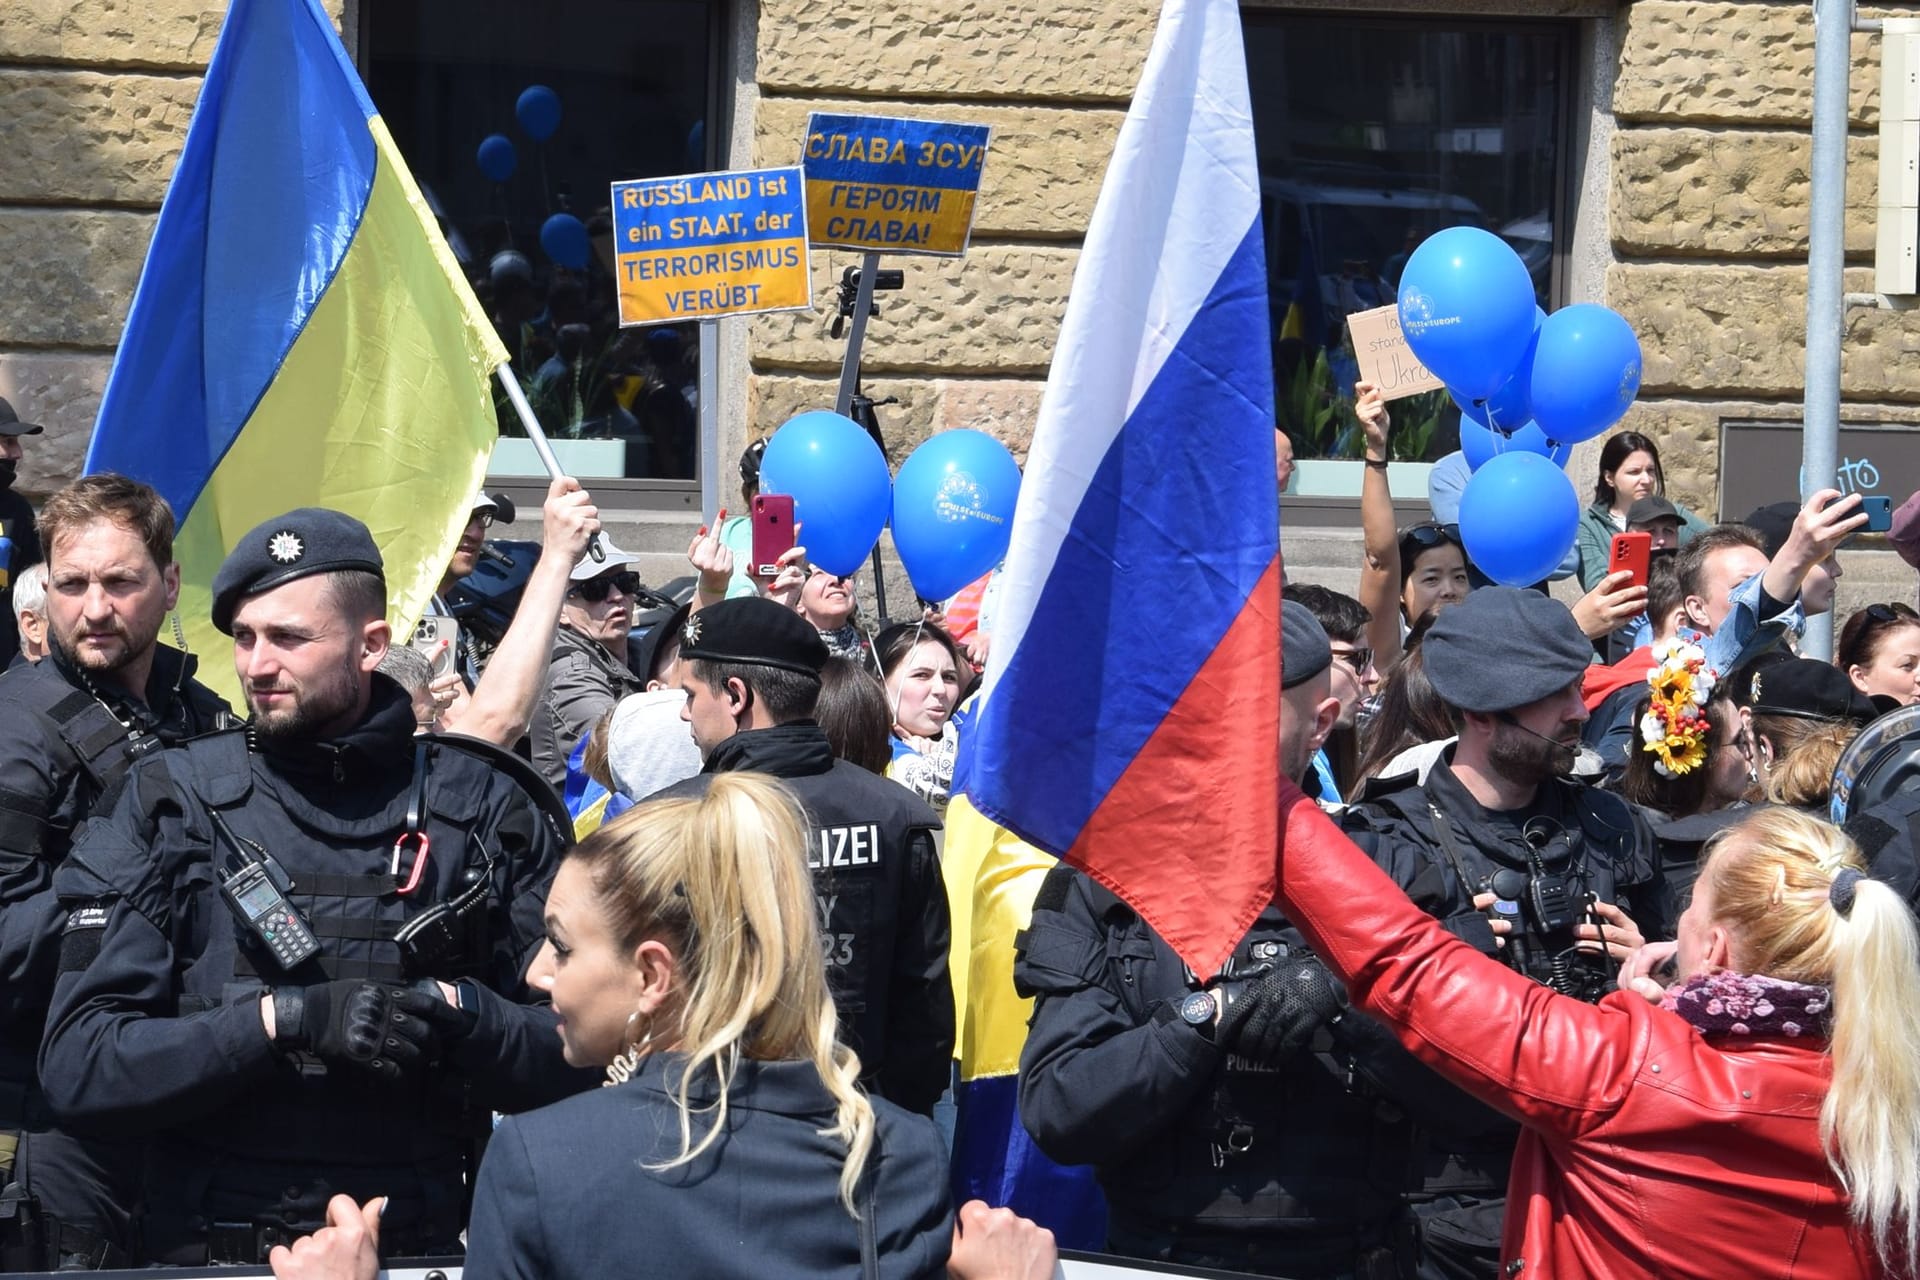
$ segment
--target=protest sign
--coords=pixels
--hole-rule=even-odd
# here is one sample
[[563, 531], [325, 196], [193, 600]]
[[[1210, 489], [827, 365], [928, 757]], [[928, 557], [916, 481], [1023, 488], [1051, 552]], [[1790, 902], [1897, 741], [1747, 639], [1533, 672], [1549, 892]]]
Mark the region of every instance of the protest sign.
[[803, 155], [809, 230], [813, 245], [875, 252], [962, 256], [966, 250], [990, 134], [989, 126], [894, 118], [815, 113], [810, 115]]
[[1397, 306], [1390, 305], [1348, 315], [1347, 324], [1362, 380], [1373, 382], [1388, 401], [1443, 387], [1443, 381], [1432, 374], [1413, 354], [1402, 331]]
[[770, 311], [809, 309], [811, 293], [802, 173], [798, 167], [691, 175], [612, 183], [613, 245], [621, 324], [655, 324]]

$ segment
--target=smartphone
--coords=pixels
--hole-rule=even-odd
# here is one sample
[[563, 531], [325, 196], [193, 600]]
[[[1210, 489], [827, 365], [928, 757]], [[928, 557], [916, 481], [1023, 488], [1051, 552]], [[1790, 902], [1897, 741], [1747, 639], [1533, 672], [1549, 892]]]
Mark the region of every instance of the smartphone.
[[1862, 508], [1869, 518], [1864, 528], [1864, 532], [1886, 532], [1891, 530], [1892, 524], [1893, 506], [1891, 498], [1886, 496], [1862, 496]]
[[752, 546], [752, 574], [761, 577], [771, 577], [778, 572], [777, 560], [795, 546], [794, 521], [794, 501], [790, 495], [760, 494], [753, 499], [751, 514]]
[[1651, 535], [1647, 532], [1630, 532], [1614, 534], [1611, 543], [1608, 570], [1609, 575], [1624, 570], [1633, 574], [1629, 586], [1644, 588], [1648, 587]]
[[454, 671], [455, 667], [459, 625], [455, 619], [437, 615], [428, 615], [421, 619], [410, 640], [410, 646], [420, 651], [430, 659], [433, 677], [437, 679]]

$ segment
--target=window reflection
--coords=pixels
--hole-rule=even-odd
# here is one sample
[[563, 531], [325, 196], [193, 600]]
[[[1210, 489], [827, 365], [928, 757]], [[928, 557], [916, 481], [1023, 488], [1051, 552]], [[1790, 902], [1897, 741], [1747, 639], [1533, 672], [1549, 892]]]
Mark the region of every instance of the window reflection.
[[[1277, 414], [1302, 459], [1360, 457], [1364, 443], [1351, 401], [1358, 369], [1344, 320], [1349, 314], [1393, 303], [1406, 258], [1426, 235], [1452, 225], [1474, 225], [1494, 231], [1515, 248], [1532, 273], [1540, 306], [1550, 306], [1566, 66], [1572, 28], [1334, 18], [1249, 12], [1243, 14], [1262, 184], [1262, 204], [1275, 348]], [[1458, 413], [1443, 391], [1394, 401], [1390, 450], [1395, 459], [1432, 460], [1458, 447]]]
[[[714, 168], [706, 136], [712, 96], [713, 4], [697, 0], [382, 0], [362, 7], [368, 88], [498, 332], [538, 419], [572, 474], [692, 480], [697, 475], [698, 339], [695, 324], [623, 330], [617, 324], [608, 197], [610, 182]], [[503, 393], [495, 393], [503, 441], [491, 470], [497, 474], [541, 474], [517, 415]], [[544, 140], [535, 139], [515, 112], [519, 96], [531, 85], [549, 85], [560, 103], [560, 122]], [[497, 134], [512, 146], [508, 155], [494, 142], [482, 161], [481, 144]]]

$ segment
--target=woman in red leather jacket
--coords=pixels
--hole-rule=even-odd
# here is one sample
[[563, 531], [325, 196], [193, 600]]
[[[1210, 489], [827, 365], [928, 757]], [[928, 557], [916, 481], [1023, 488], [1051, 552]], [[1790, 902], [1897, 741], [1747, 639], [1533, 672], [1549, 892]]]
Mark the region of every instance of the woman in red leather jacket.
[[[1561, 996], [1476, 952], [1416, 906], [1285, 779], [1279, 904], [1326, 963], [1346, 981], [1353, 1005], [1381, 1020], [1435, 1070], [1526, 1126], [1512, 1168], [1503, 1252], [1507, 1274], [1519, 1277], [1861, 1277], [1920, 1273], [1920, 929], [1894, 890], [1863, 877], [1858, 849], [1837, 829], [1792, 810], [1761, 810], [1712, 845], [1676, 942], [1645, 947], [1625, 964], [1620, 989], [1593, 1006]], [[1663, 991], [1651, 974], [1676, 955], [1678, 979]]]

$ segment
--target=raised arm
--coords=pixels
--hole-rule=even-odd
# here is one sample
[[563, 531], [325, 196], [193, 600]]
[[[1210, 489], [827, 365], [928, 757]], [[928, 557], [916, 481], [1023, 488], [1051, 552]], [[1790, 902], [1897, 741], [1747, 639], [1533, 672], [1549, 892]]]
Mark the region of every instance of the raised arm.
[[1401, 654], [1401, 626], [1399, 600], [1400, 570], [1397, 532], [1386, 464], [1390, 416], [1379, 390], [1372, 382], [1356, 382], [1356, 411], [1365, 435], [1365, 465], [1362, 482], [1361, 511], [1364, 552], [1358, 599], [1372, 614], [1367, 637], [1382, 672]]

